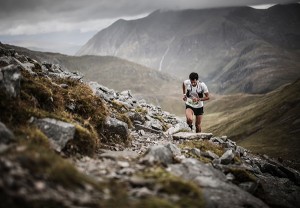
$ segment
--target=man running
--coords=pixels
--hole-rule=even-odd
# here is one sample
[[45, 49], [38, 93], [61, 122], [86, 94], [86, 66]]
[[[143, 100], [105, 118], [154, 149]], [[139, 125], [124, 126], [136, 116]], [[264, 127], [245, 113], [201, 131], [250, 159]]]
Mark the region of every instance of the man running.
[[193, 72], [189, 75], [189, 79], [188, 79], [184, 81], [182, 86], [183, 94], [183, 100], [186, 101], [186, 115], [187, 123], [191, 129], [192, 131], [193, 127], [193, 118], [194, 114], [196, 116], [196, 120], [195, 124], [196, 128], [196, 133], [201, 132], [201, 124], [202, 116], [204, 112], [203, 109], [203, 105], [204, 107], [203, 101], [209, 100], [209, 92], [207, 87], [204, 82], [198, 81], [198, 74], [194, 72]]

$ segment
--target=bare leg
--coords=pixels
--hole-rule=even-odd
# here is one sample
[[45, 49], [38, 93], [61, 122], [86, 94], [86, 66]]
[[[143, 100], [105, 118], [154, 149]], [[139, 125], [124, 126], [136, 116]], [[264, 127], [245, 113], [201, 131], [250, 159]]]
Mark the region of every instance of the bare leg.
[[196, 133], [200, 133], [201, 131], [201, 127], [202, 115], [198, 115], [197, 117], [196, 115]]
[[193, 118], [194, 114], [192, 109], [188, 108], [186, 110], [186, 121], [189, 126], [192, 126], [193, 124]]

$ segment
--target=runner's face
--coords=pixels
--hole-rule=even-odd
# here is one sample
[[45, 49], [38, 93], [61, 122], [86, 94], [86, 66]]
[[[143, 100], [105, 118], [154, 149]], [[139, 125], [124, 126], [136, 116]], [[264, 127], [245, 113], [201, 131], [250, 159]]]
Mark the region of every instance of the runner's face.
[[197, 84], [197, 80], [195, 78], [194, 80], [190, 80], [193, 87], [195, 87]]

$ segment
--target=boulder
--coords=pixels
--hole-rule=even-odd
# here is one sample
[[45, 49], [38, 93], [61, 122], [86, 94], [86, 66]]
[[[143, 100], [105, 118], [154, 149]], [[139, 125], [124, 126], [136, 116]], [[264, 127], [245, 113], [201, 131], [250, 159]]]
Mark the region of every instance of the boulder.
[[226, 176], [220, 171], [215, 169], [211, 166], [203, 163], [197, 160], [192, 158], [184, 159], [180, 164], [170, 164], [168, 167], [169, 172], [185, 179], [191, 181], [197, 185], [202, 188], [206, 203], [206, 207], [222, 207], [226, 208], [239, 207], [247, 207], [260, 208], [269, 207], [265, 204], [259, 199], [235, 185], [227, 182]]
[[8, 66], [1, 68], [0, 69], [0, 90], [4, 90], [8, 96], [13, 97], [18, 97], [20, 93], [20, 79], [21, 77], [20, 70], [19, 66], [15, 65], [8, 65]]
[[55, 150], [59, 152], [63, 149], [68, 141], [74, 138], [75, 132], [75, 126], [72, 124], [61, 121], [54, 119], [49, 118], [46, 118], [42, 119], [36, 119], [33, 121], [36, 126], [49, 138], [50, 142], [50, 143]]
[[172, 163], [173, 161], [173, 156], [174, 158], [173, 151], [175, 154], [179, 154], [178, 153], [177, 147], [176, 148], [172, 145], [168, 144], [169, 145], [159, 145], [151, 146], [146, 152], [143, 158], [141, 158], [140, 162], [142, 163], [149, 164], [160, 163], [164, 165], [167, 165]]
[[126, 143], [129, 137], [129, 132], [127, 123], [126, 123], [115, 118], [107, 117], [104, 126], [104, 133], [103, 133], [107, 141], [105, 142], [115, 141], [113, 142], [122, 143]]
[[234, 154], [232, 150], [230, 149], [226, 151], [220, 158], [221, 164], [225, 164], [226, 165], [231, 163], [234, 157]]
[[6, 126], [6, 125], [1, 122], [0, 123], [0, 144], [8, 144], [14, 141], [15, 139], [14, 135]]

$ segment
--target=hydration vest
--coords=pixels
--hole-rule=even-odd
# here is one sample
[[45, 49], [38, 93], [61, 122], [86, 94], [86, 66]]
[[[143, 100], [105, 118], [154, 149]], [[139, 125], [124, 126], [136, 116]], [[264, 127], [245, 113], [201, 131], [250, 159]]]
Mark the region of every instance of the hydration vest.
[[[199, 98], [203, 98], [204, 96], [203, 95], [204, 91], [200, 81], [198, 81], [197, 84], [196, 93], [198, 94]], [[190, 97], [190, 93], [192, 90], [192, 84], [190, 84], [190, 89], [187, 89], [187, 91], [186, 96], [189, 97]]]

